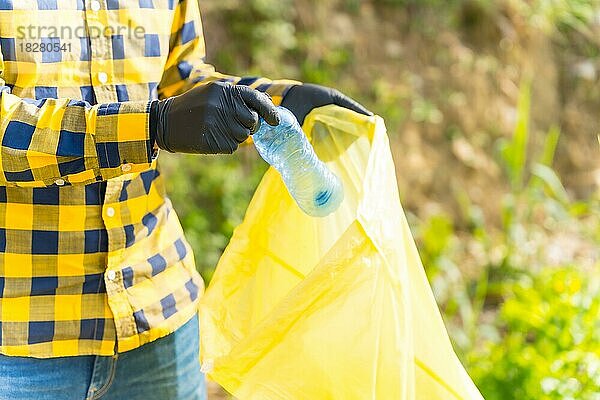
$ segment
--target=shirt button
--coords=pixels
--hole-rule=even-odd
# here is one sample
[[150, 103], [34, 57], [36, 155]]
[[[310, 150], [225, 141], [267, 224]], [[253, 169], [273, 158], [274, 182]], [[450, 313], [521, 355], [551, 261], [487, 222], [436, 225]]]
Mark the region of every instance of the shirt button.
[[106, 211], [107, 216], [109, 217], [113, 217], [115, 214], [115, 209], [112, 207], [108, 207]]
[[99, 2], [100, 1], [92, 0], [90, 6], [91, 4], [91, 9], [96, 12], [100, 10], [101, 6]]
[[102, 72], [98, 73], [98, 79], [100, 83], [105, 84], [108, 80], [108, 76], [105, 72]]
[[116, 279], [116, 272], [114, 270], [110, 270], [107, 272], [107, 276], [108, 280], [113, 281]]
[[121, 168], [123, 172], [127, 172], [131, 170], [132, 168], [131, 164], [123, 164], [121, 167]]
[[55, 184], [59, 186], [63, 186], [65, 183], [65, 181], [64, 180], [59, 178], [60, 179], [55, 180]]

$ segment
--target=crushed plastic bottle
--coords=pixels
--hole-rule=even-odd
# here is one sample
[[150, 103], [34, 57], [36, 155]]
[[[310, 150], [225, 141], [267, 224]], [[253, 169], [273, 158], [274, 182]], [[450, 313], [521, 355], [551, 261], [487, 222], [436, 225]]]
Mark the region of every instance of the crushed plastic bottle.
[[261, 119], [259, 128], [253, 135], [254, 144], [262, 158], [280, 173], [289, 192], [299, 206], [306, 214], [316, 217], [324, 217], [337, 210], [344, 197], [343, 187], [339, 178], [318, 158], [293, 114], [284, 107], [277, 107], [280, 118], [280, 125], [273, 127]]

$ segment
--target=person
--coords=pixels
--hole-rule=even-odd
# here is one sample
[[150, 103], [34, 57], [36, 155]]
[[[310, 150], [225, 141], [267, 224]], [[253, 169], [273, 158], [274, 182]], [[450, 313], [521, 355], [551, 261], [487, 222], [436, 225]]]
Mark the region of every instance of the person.
[[315, 107], [333, 103], [368, 115], [367, 109], [334, 89], [294, 81], [224, 75], [203, 61], [206, 53], [197, 0], [0, 0], [0, 303], [0, 399], [183, 399], [190, 400], [207, 398], [199, 364], [197, 304], [204, 285], [194, 266], [194, 257], [164, 187], [156, 161], [159, 151], [206, 154], [232, 154], [256, 128], [260, 117], [273, 126], [278, 123], [276, 104], [289, 108], [300, 122]]

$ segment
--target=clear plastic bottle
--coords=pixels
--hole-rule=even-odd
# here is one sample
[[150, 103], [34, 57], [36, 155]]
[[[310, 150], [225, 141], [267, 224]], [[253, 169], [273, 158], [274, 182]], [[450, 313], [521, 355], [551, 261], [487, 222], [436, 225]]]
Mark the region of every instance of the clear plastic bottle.
[[258, 151], [262, 158], [280, 173], [288, 190], [298, 205], [306, 214], [317, 217], [323, 217], [337, 210], [344, 197], [343, 187], [340, 179], [319, 160], [297, 121], [294, 115], [284, 107], [278, 107], [280, 119], [280, 125], [273, 127], [261, 119], [259, 129], [253, 134], [253, 140]]

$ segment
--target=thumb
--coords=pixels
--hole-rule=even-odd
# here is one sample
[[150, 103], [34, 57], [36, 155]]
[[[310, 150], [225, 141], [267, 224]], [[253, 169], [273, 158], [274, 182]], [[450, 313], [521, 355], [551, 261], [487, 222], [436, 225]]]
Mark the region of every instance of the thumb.
[[239, 86], [240, 95], [248, 107], [257, 112], [259, 116], [263, 118], [268, 124], [274, 126], [278, 125], [280, 121], [277, 109], [268, 96], [263, 93], [245, 86]]

